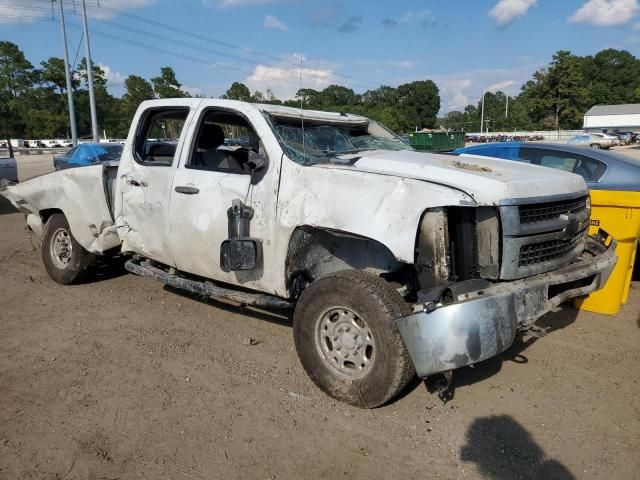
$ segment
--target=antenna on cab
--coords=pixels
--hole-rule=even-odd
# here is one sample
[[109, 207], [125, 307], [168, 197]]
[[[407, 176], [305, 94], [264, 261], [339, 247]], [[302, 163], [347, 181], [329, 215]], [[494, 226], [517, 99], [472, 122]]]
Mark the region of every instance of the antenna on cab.
[[301, 123], [302, 137], [303, 157], [303, 161], [306, 162], [306, 152], [305, 139], [304, 122], [304, 118], [303, 101], [304, 97], [301, 91], [302, 89], [303, 62], [303, 49], [301, 49], [299, 56], [300, 65], [299, 66], [299, 82], [300, 104]]

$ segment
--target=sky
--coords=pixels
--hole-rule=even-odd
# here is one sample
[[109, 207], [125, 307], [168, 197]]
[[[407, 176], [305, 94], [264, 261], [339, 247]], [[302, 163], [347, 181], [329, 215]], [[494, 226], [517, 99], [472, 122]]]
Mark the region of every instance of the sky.
[[[605, 48], [625, 49], [640, 57], [640, 0], [289, 0], [87, 0], [92, 59], [106, 71], [110, 91], [119, 97], [124, 91], [124, 79], [132, 73], [148, 79], [157, 75], [162, 66], [172, 66], [185, 89], [193, 94], [218, 97], [236, 80], [247, 84], [252, 91], [270, 88], [279, 99], [293, 98], [299, 87], [321, 89], [333, 83], [347, 86], [359, 93], [385, 85], [395, 86], [417, 80], [432, 79], [439, 87], [442, 100], [441, 114], [477, 102], [484, 90], [503, 90], [514, 96], [533, 72], [547, 65], [556, 50], [568, 50], [579, 55], [594, 54]], [[0, 39], [17, 43], [34, 66], [52, 56], [63, 57], [58, 4], [47, 0], [0, 0]], [[77, 64], [83, 56], [80, 13], [82, 0], [63, 0], [71, 61]]]

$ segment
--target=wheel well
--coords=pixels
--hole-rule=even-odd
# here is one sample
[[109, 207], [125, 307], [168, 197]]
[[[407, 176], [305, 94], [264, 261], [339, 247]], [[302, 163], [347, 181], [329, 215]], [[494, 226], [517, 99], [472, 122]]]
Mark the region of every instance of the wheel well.
[[308, 226], [299, 226], [292, 234], [290, 238], [285, 268], [287, 283], [287, 287], [293, 296], [297, 297], [308, 283], [338, 271], [350, 269], [368, 271], [378, 275], [396, 272], [402, 269], [404, 263], [398, 261], [390, 250], [383, 244], [375, 240], [350, 233]]
[[63, 211], [59, 209], [55, 208], [50, 208], [52, 209], [47, 209], [39, 211], [39, 215], [42, 221], [43, 225], [49, 220], [49, 218], [55, 214], [59, 213], [64, 215]]

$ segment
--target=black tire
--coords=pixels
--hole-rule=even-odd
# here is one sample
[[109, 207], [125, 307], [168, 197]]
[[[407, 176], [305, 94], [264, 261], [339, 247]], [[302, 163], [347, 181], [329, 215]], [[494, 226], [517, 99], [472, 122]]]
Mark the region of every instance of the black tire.
[[[54, 214], [47, 221], [43, 232], [42, 253], [42, 257], [45, 268], [50, 277], [58, 283], [66, 285], [76, 281], [89, 271], [95, 262], [95, 255], [85, 250], [75, 239], [72, 234], [66, 218], [63, 214]], [[56, 256], [56, 248], [53, 244], [57, 241], [61, 241], [66, 245], [57, 248], [59, 252], [61, 247], [65, 252]]]
[[601, 145], [596, 143], [597, 144], [592, 144], [589, 146], [593, 149], [600, 149], [602, 148]]
[[[293, 321], [293, 330], [296, 349], [301, 362], [307, 373], [320, 389], [335, 399], [363, 408], [373, 408], [383, 405], [398, 395], [415, 375], [414, 367], [395, 323], [396, 319], [411, 313], [411, 308], [396, 291], [384, 280], [370, 273], [353, 270], [345, 270], [315, 281], [303, 292], [296, 306]], [[351, 310], [365, 320], [365, 326], [370, 333], [373, 342], [371, 363], [361, 378], [346, 378], [340, 375], [338, 364], [327, 357], [334, 354], [323, 352], [322, 340], [317, 339], [324, 318], [334, 309], [341, 311], [341, 307]]]

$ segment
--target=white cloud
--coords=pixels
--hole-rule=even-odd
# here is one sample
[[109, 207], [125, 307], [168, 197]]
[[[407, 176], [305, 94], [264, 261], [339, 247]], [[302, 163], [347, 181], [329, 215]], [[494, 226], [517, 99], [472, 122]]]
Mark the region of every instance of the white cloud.
[[489, 92], [495, 92], [500, 91], [504, 92], [509, 89], [513, 90], [512, 86], [513, 87], [517, 82], [513, 80], [504, 80], [492, 84], [488, 86], [485, 90]]
[[515, 97], [519, 92], [520, 86], [526, 82], [536, 70], [540, 68], [541, 64], [531, 63], [513, 68], [477, 70], [467, 71], [449, 75], [426, 75], [426, 78], [430, 78], [436, 83], [440, 90], [442, 110], [448, 112], [455, 110], [462, 110], [469, 104], [477, 104], [481, 97], [484, 90], [493, 92], [500, 91], [504, 92], [508, 89], [510, 95]]
[[402, 24], [418, 23], [421, 27], [435, 26], [438, 22], [437, 17], [428, 8], [417, 12], [410, 11], [398, 18], [393, 18], [387, 17], [382, 20], [382, 24], [387, 27], [396, 27]]
[[489, 16], [493, 17], [498, 26], [502, 27], [506, 26], [512, 22], [517, 18], [526, 14], [530, 7], [535, 6], [538, 0], [500, 0], [489, 13]]
[[621, 25], [627, 23], [640, 9], [637, 0], [588, 0], [567, 20], [571, 23], [585, 23], [598, 26], [608, 26]]
[[423, 26], [433, 25], [437, 23], [437, 20], [434, 14], [428, 9], [424, 9], [424, 10], [416, 12], [409, 12], [404, 15], [398, 19], [398, 23], [408, 23], [415, 22], [419, 23]]
[[275, 29], [284, 32], [288, 32], [289, 30], [288, 26], [281, 21], [276, 17], [271, 15], [267, 15], [264, 17], [263, 26], [266, 28]]
[[442, 109], [448, 112], [454, 110], [462, 110], [467, 105], [471, 103], [469, 90], [473, 83], [471, 79], [467, 78], [445, 78], [436, 81], [439, 88], [441, 97]]
[[205, 96], [206, 93], [204, 88], [187, 86], [184, 85], [180, 88], [182, 88], [182, 90], [188, 93], [192, 96]]
[[[264, 93], [269, 87], [277, 98], [283, 100], [294, 98], [300, 87], [300, 68], [296, 64], [300, 59], [299, 55], [295, 54], [276, 66], [257, 65], [251, 75], [243, 82], [253, 91], [258, 90]], [[336, 77], [331, 67], [310, 62], [303, 57], [305, 64], [302, 69], [302, 88], [310, 88], [320, 90], [336, 82]]]
[[97, 64], [103, 70], [105, 74], [105, 78], [109, 87], [114, 87], [123, 86], [126, 77], [119, 72], [115, 71], [107, 65], [103, 64]]
[[[25, 22], [30, 23], [47, 18], [51, 19], [52, 13], [57, 17], [59, 14], [59, 7], [57, 3], [53, 5], [49, 4], [40, 0], [21, 0], [20, 6], [14, 6], [0, 5], [0, 24], [18, 23]], [[118, 14], [109, 9], [128, 10], [144, 7], [154, 3], [158, 0], [101, 0], [99, 7], [91, 2], [86, 6], [89, 17], [110, 18]], [[78, 3], [75, 8], [66, 2], [64, 5], [66, 15], [75, 13], [80, 14], [81, 10]]]

